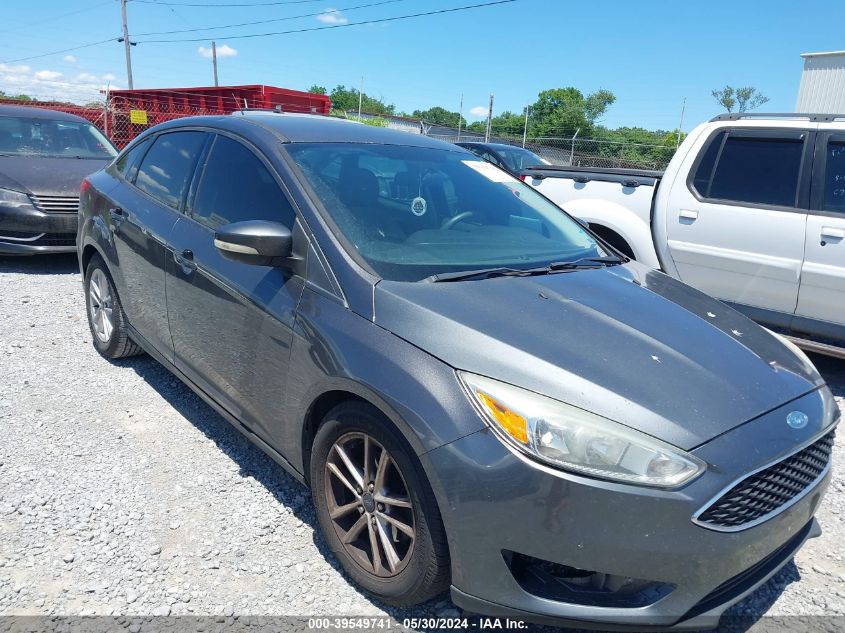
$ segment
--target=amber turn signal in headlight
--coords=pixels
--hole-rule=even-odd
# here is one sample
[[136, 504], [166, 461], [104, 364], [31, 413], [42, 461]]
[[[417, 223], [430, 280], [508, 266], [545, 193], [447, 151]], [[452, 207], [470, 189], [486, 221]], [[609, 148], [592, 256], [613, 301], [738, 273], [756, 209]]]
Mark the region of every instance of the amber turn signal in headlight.
[[459, 371], [459, 376], [472, 400], [490, 426], [507, 442], [529, 456], [559, 468], [598, 478], [658, 487], [675, 487], [688, 482], [703, 472], [706, 466], [702, 461], [686, 452], [624, 425], [576, 407], [515, 386], [474, 374]]

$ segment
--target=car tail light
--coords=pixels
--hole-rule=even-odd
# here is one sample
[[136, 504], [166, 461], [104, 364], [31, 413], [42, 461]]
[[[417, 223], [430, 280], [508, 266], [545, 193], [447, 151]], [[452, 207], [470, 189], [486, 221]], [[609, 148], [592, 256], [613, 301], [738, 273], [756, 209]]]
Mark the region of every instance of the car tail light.
[[91, 184], [89, 180], [86, 178], [82, 180], [80, 187], [80, 194], [83, 195], [91, 188]]
[[519, 180], [523, 182], [526, 182], [527, 180], [527, 175], [523, 174], [520, 174], [519, 176]]

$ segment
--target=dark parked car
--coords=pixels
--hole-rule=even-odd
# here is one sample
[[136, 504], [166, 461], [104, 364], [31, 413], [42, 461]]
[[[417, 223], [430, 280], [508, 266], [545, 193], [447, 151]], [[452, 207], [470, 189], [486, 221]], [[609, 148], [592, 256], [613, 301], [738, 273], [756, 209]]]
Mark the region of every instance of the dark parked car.
[[0, 254], [28, 254], [62, 252], [74, 252], [80, 184], [85, 176], [101, 168], [118, 153], [109, 140], [93, 125], [81, 117], [57, 111], [35, 107], [0, 105]]
[[838, 408], [819, 374], [801, 351], [728, 307], [677, 281], [624, 258], [524, 183], [458, 147], [428, 138], [315, 116], [256, 113], [177, 120], [150, 129], [84, 184], [77, 244], [94, 347], [107, 359], [148, 351], [296, 478], [310, 486], [324, 538], [351, 578], [379, 599], [395, 605], [414, 605], [450, 587], [454, 602], [472, 612], [605, 625], [706, 627], [725, 609], [768, 579], [820, 528], [813, 516], [826, 489]]
[[466, 149], [485, 160], [511, 173], [518, 176], [522, 170], [532, 167], [548, 164], [548, 162], [527, 149], [505, 144], [473, 142], [460, 142], [456, 144]]

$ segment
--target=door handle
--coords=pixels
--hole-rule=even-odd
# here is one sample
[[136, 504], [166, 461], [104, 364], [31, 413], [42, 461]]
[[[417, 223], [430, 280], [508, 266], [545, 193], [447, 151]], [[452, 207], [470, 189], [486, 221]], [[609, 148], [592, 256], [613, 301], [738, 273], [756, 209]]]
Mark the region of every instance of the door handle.
[[842, 240], [840, 239], [845, 239], [845, 229], [841, 229], [832, 227], [824, 227], [824, 225], [821, 229], [821, 237], [824, 238]]
[[185, 249], [180, 252], [174, 252], [174, 260], [182, 269], [185, 275], [197, 269], [197, 265], [194, 261], [194, 255], [192, 250], [188, 249]]
[[125, 218], [125, 213], [123, 209], [119, 207], [109, 208], [109, 213], [112, 218], [116, 219], [120, 218], [121, 219]]
[[694, 221], [698, 218], [698, 211], [695, 210], [681, 209], [679, 213], [679, 218]]

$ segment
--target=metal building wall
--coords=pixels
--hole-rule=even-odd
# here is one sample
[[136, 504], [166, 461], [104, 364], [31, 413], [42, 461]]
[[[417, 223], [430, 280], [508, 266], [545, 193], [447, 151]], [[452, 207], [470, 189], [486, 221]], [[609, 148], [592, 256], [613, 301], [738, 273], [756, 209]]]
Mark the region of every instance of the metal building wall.
[[801, 54], [804, 59], [804, 68], [801, 79], [796, 106], [796, 112], [812, 113], [845, 113], [845, 51]]

